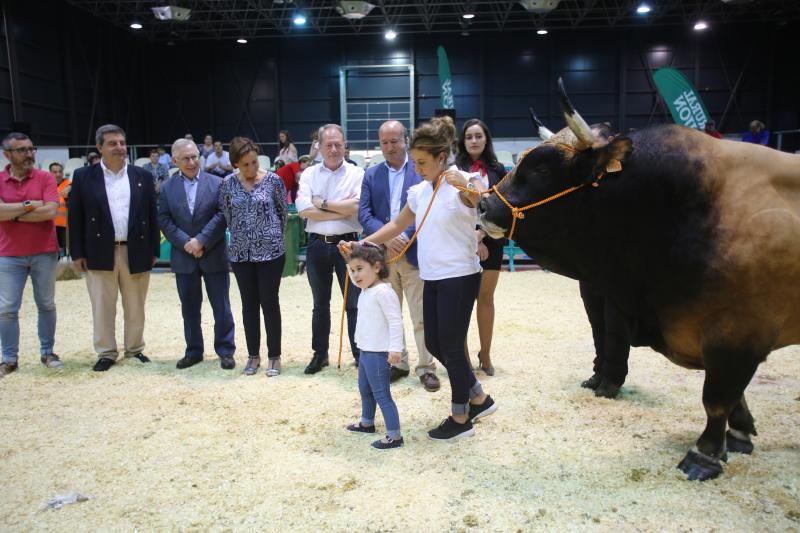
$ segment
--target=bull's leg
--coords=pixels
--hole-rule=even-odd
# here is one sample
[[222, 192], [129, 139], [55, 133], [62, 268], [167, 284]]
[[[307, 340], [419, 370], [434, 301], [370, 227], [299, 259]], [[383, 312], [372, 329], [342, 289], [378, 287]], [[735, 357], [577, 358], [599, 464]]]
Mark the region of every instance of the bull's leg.
[[757, 435], [753, 418], [749, 410], [743, 395], [738, 403], [735, 405], [728, 418], [728, 423], [729, 429], [726, 434], [726, 448], [728, 452], [751, 454], [754, 448], [749, 435]]
[[745, 353], [728, 350], [713, 350], [704, 352], [704, 363], [706, 371], [703, 393], [703, 402], [707, 416], [707, 425], [697, 442], [695, 449], [689, 451], [683, 460], [679, 463], [678, 468], [687, 474], [689, 480], [704, 480], [716, 478], [722, 471], [720, 460], [726, 460], [726, 449], [725, 434], [728, 418], [741, 401], [745, 389], [755, 372], [760, 360], [750, 352]]

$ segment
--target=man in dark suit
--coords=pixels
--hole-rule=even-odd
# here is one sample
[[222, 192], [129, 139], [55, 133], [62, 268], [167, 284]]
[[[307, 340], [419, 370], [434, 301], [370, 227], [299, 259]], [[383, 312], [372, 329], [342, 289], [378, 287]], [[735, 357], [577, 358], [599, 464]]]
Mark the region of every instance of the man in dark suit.
[[192, 140], [178, 139], [172, 146], [172, 161], [180, 171], [161, 186], [158, 216], [161, 230], [171, 244], [170, 261], [175, 276], [183, 317], [186, 348], [184, 357], [177, 362], [177, 369], [189, 368], [203, 360], [204, 345], [201, 324], [202, 280], [205, 281], [206, 290], [214, 315], [214, 347], [223, 369], [229, 370], [235, 368], [234, 324], [229, 301], [229, 289], [230, 285], [228, 249], [225, 237], [226, 222], [218, 206], [218, 193], [222, 178], [201, 171], [198, 148]]
[[105, 371], [115, 364], [118, 356], [115, 328], [117, 294], [121, 293], [124, 312], [124, 355], [146, 363], [150, 360], [142, 353], [145, 346], [143, 336], [145, 317], [144, 311], [150, 272], [160, 252], [160, 243], [156, 205], [156, 195], [152, 176], [143, 169], [127, 164], [126, 134], [119, 126], [108, 124], [97, 129], [96, 141], [101, 157], [101, 163], [76, 170], [73, 178], [68, 215], [71, 255], [76, 266], [87, 273], [86, 280], [92, 306], [94, 337], [94, 347], [99, 357], [93, 370]]
[[[374, 233], [399, 214], [406, 202], [408, 188], [419, 183], [422, 178], [416, 174], [414, 166], [407, 153], [405, 128], [400, 122], [392, 120], [382, 124], [379, 130], [379, 138], [385, 162], [368, 168], [363, 179], [359, 207], [359, 220], [366, 236]], [[404, 293], [414, 326], [415, 339], [419, 355], [416, 373], [426, 390], [432, 392], [440, 389], [440, 383], [435, 373], [435, 362], [425, 346], [422, 307], [423, 282], [419, 276], [415, 243], [400, 260], [390, 264], [390, 282], [402, 304]], [[412, 225], [408, 230], [387, 244], [389, 258], [400, 254], [416, 229]], [[407, 350], [403, 350], [400, 364], [392, 366], [390, 375], [392, 382], [410, 373]]]

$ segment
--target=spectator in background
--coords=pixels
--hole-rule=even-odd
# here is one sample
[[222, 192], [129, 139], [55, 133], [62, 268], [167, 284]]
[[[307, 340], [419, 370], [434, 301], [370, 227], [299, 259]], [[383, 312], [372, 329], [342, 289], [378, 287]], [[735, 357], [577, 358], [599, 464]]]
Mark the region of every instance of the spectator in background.
[[187, 133], [184, 135], [184, 139], [193, 141], [193, 135], [191, 133]]
[[765, 126], [760, 120], [753, 120], [750, 124], [750, 130], [742, 135], [741, 141], [756, 144], [767, 145], [769, 138], [769, 131], [765, 130]]
[[169, 178], [169, 167], [160, 162], [160, 157], [159, 150], [155, 148], [150, 150], [149, 158], [150, 156], [150, 162], [142, 166], [142, 168], [150, 172], [153, 176], [157, 194], [159, 193], [161, 186], [165, 180]]
[[220, 177], [224, 177], [231, 173], [233, 170], [228, 152], [223, 150], [222, 144], [219, 140], [213, 143], [214, 151], [206, 157], [206, 164], [205, 171]]
[[293, 162], [282, 166], [276, 170], [276, 174], [282, 179], [291, 203], [295, 202], [299, 185], [300, 176], [305, 169], [310, 165], [311, 159], [307, 154], [300, 157], [298, 162]]
[[275, 162], [281, 161], [285, 164], [293, 163], [298, 161], [298, 153], [296, 148], [292, 141], [290, 134], [287, 130], [281, 130], [279, 134], [279, 152], [275, 159]]
[[199, 146], [199, 153], [201, 157], [206, 158], [214, 151], [214, 143], [213, 138], [211, 134], [206, 134], [204, 138], [203, 144]]
[[[482, 271], [480, 277], [480, 287], [478, 292], [476, 313], [480, 344], [478, 355], [479, 362], [476, 369], [482, 370], [488, 375], [494, 375], [494, 368], [491, 359], [491, 349], [495, 316], [494, 293], [499, 279], [504, 247], [507, 241], [503, 239], [493, 239], [487, 236], [484, 230], [477, 228], [478, 254]], [[478, 119], [470, 119], [465, 122], [458, 140], [456, 162], [459, 169], [466, 172], [478, 174], [489, 188], [498, 184], [506, 174], [504, 166], [498, 162], [493, 147], [491, 134], [486, 124]]]
[[358, 166], [358, 164], [350, 158], [350, 148], [349, 144], [346, 144], [344, 150], [344, 159], [346, 163], [356, 166]]
[[59, 248], [59, 257], [67, 255], [67, 240], [66, 236], [67, 230], [67, 206], [68, 196], [71, 189], [71, 180], [66, 179], [64, 173], [64, 166], [57, 162], [49, 164], [49, 170], [56, 179], [57, 189], [59, 198], [59, 205], [55, 219], [56, 235]]
[[98, 164], [100, 161], [100, 155], [95, 152], [89, 152], [87, 155], [87, 165], [85, 166], [90, 166]]
[[308, 155], [313, 163], [316, 164], [322, 162], [323, 157], [320, 151], [319, 136], [319, 130], [314, 130], [311, 134], [311, 147]]
[[718, 139], [722, 139], [723, 137], [721, 133], [717, 131], [715, 125], [715, 121], [708, 119], [704, 127], [704, 131], [709, 135]]
[[54, 302], [56, 266], [58, 256], [53, 219], [57, 213], [58, 197], [55, 181], [49, 173], [34, 167], [36, 150], [27, 134], [12, 132], [2, 140], [3, 155], [10, 162], [0, 173], [0, 342], [2, 349], [1, 378], [17, 370], [20, 332], [18, 313], [22, 303], [24, 288], [29, 275], [32, 282], [34, 299], [38, 310], [38, 335], [40, 343], [40, 360], [47, 368], [56, 368], [64, 366], [53, 350], [56, 327], [56, 307]]
[[163, 164], [169, 168], [171, 167], [171, 155], [166, 152], [166, 148], [163, 146], [157, 146], [157, 150], [159, 154], [159, 163]]

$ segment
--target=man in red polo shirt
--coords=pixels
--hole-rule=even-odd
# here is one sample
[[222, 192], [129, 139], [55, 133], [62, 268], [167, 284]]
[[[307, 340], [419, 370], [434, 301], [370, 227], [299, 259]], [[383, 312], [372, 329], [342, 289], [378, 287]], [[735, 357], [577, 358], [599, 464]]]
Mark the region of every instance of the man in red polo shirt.
[[309, 156], [304, 155], [300, 157], [298, 162], [294, 162], [284, 165], [277, 170], [276, 173], [282, 180], [289, 196], [289, 202], [294, 203], [297, 193], [300, 176], [305, 169], [310, 165], [311, 160]]
[[29, 275], [32, 281], [34, 299], [38, 310], [38, 329], [41, 362], [50, 369], [64, 366], [53, 351], [56, 323], [56, 309], [54, 299], [58, 250], [54, 222], [59, 203], [55, 177], [50, 173], [34, 168], [36, 150], [28, 136], [21, 133], [10, 133], [2, 141], [3, 154], [10, 163], [0, 174], [0, 343], [2, 347], [2, 362], [0, 366], [0, 378], [15, 371], [18, 365], [19, 337], [20, 333], [18, 316], [25, 284]]

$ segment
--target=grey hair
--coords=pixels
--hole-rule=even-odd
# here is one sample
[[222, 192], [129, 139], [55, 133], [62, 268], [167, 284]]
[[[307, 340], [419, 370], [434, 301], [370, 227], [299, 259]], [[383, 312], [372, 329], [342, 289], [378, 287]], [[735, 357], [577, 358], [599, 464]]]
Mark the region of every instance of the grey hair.
[[106, 124], [97, 128], [95, 136], [96, 144], [102, 145], [104, 141], [104, 135], [110, 133], [114, 133], [121, 134], [125, 138], [127, 137], [123, 129], [117, 125], [111, 124]]
[[326, 124], [320, 127], [318, 131], [318, 141], [321, 142], [324, 131], [330, 129], [334, 129], [338, 131], [342, 135], [343, 141], [345, 138], [345, 134], [342, 127], [340, 125], [333, 123], [329, 123], [331, 124]]
[[17, 132], [11, 132], [4, 137], [2, 141], [2, 148], [7, 151], [11, 149], [12, 141], [20, 141], [31, 140], [28, 136], [23, 133]]
[[173, 155], [179, 150], [190, 145], [195, 147], [197, 149], [196, 143], [192, 140], [184, 138], [180, 138], [175, 140], [171, 147], [171, 154]]

